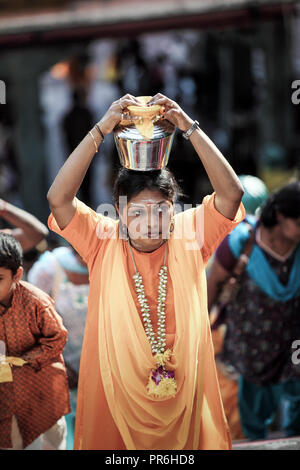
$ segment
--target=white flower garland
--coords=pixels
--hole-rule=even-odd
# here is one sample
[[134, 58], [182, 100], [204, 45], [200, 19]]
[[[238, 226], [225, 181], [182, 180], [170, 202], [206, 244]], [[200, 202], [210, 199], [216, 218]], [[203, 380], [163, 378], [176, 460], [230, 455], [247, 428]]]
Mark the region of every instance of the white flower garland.
[[137, 272], [133, 275], [138, 300], [141, 308], [142, 316], [146, 335], [151, 345], [153, 354], [159, 354], [164, 352], [166, 345], [165, 318], [166, 320], [165, 311], [166, 292], [167, 284], [167, 268], [165, 265], [161, 267], [159, 274], [158, 299], [157, 311], [158, 317], [158, 325], [157, 337], [156, 339], [151, 320], [149, 304], [145, 294], [145, 290], [141, 274]]
[[137, 270], [133, 255], [132, 249], [129, 242], [129, 248], [135, 270], [135, 273], [133, 277], [135, 285], [138, 301], [140, 305], [145, 332], [148, 339], [158, 367], [150, 372], [147, 388], [148, 394], [159, 398], [172, 397], [176, 396], [177, 388], [174, 371], [166, 370], [165, 365], [172, 355], [171, 349], [166, 349], [166, 329], [165, 322], [166, 318], [165, 311], [165, 307], [167, 287], [167, 268], [166, 264], [167, 246], [165, 244], [165, 250], [164, 263], [159, 272], [158, 299], [157, 311], [158, 319], [158, 327], [157, 336], [155, 336], [151, 319], [149, 306], [145, 291], [141, 274]]
[[165, 250], [164, 263], [159, 272], [158, 299], [157, 309], [158, 321], [158, 325], [157, 338], [154, 332], [150, 314], [150, 310], [143, 283], [142, 276], [137, 270], [133, 255], [132, 249], [129, 242], [129, 248], [135, 270], [135, 273], [133, 277], [135, 285], [138, 301], [140, 305], [143, 322], [146, 335], [149, 341], [154, 355], [164, 353], [166, 345], [166, 335], [165, 322], [166, 318], [165, 311], [165, 306], [167, 287], [167, 268], [166, 263], [167, 247], [165, 244]]

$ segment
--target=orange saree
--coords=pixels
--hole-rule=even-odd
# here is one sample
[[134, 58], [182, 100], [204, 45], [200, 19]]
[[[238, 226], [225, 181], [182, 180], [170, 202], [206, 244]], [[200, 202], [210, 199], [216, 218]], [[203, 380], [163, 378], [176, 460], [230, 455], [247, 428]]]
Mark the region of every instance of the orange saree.
[[[132, 278], [133, 270], [128, 253], [128, 243], [117, 236], [118, 223], [96, 213], [77, 200], [77, 210], [72, 220], [64, 230], [59, 229], [52, 214], [49, 219], [49, 227], [67, 239], [88, 263], [90, 274], [90, 286], [89, 307], [81, 359], [75, 437], [75, 449], [130, 449], [170, 449], [231, 449], [231, 440], [221, 400], [217, 378], [207, 309], [206, 294], [205, 262], [220, 242], [244, 217], [242, 205], [234, 221], [226, 219], [214, 207], [214, 196], [206, 197], [202, 206], [176, 215], [176, 231], [167, 242], [168, 252], [167, 264], [169, 273], [166, 310], [167, 345], [173, 352], [170, 362], [175, 371], [178, 392], [174, 398], [154, 398], [148, 395], [146, 388], [150, 371], [155, 367], [150, 345], [145, 334], [133, 288]], [[155, 328], [158, 271], [162, 264], [164, 250], [160, 248], [151, 254], [135, 252], [136, 266], [142, 275], [151, 310], [151, 317]], [[189, 232], [182, 229], [186, 226], [195, 227], [196, 212], [203, 210], [203, 236], [191, 241]], [[203, 239], [203, 246], [199, 245], [199, 238]], [[105, 236], [114, 232], [115, 236]]]

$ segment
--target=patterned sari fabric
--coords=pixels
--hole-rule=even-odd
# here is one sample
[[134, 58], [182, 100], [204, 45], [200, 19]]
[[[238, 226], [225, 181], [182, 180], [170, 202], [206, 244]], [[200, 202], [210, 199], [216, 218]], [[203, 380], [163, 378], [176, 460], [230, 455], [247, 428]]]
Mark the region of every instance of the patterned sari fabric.
[[[167, 243], [169, 276], [166, 304], [166, 332], [167, 346], [173, 349], [173, 355], [168, 366], [174, 368], [178, 390], [175, 397], [159, 399], [150, 397], [147, 393], [146, 388], [150, 371], [155, 365], [150, 346], [144, 331], [133, 285], [132, 275], [134, 271], [128, 250], [128, 243], [118, 237], [118, 222], [96, 213], [78, 200], [75, 215], [66, 228], [61, 231], [51, 213], [48, 224], [50, 228], [67, 239], [88, 264], [90, 275], [89, 307], [81, 359], [75, 437], [75, 449], [231, 449], [231, 440], [222, 405], [217, 379], [207, 310], [205, 264], [220, 242], [244, 217], [244, 210], [241, 206], [234, 221], [225, 218], [214, 208], [214, 195], [205, 198], [202, 208], [193, 209], [175, 216], [175, 227], [179, 228], [183, 223], [194, 227], [199, 210], [203, 213], [202, 235], [195, 241], [175, 237], [175, 231]], [[152, 253], [135, 253], [137, 267], [143, 278], [146, 294], [149, 299], [151, 319], [156, 330], [156, 317], [158, 272], [163, 262], [164, 247]]]
[[12, 447], [11, 436], [12, 415], [15, 415], [22, 438], [24, 447], [26, 447], [40, 435], [52, 427], [61, 417], [69, 412], [69, 398], [67, 378], [62, 353], [67, 337], [67, 332], [54, 308], [53, 303], [49, 296], [40, 290], [25, 282], [21, 282], [16, 285], [10, 308], [0, 307], [0, 341], [5, 344], [5, 355], [23, 359], [27, 363], [20, 367], [12, 367], [13, 382], [0, 382], [0, 448], [8, 448]]
[[[69, 281], [67, 274], [61, 262], [61, 256], [72, 249], [68, 247], [62, 247], [53, 250], [52, 252], [45, 252], [33, 266], [29, 272], [27, 278], [29, 282], [46, 292], [55, 302], [55, 307], [62, 319], [64, 325], [68, 332], [68, 340], [63, 352], [63, 356], [67, 367], [74, 371], [73, 374], [78, 376], [83, 336], [87, 312], [89, 284], [75, 284]], [[79, 271], [78, 266], [73, 266]]]
[[[300, 376], [300, 371], [291, 360], [293, 352], [292, 346], [294, 341], [300, 339], [300, 322], [299, 318], [300, 306], [300, 299], [299, 294], [285, 301], [281, 301], [267, 294], [262, 289], [246, 270], [240, 280], [241, 288], [234, 302], [227, 304], [223, 313], [227, 329], [221, 359], [225, 363], [234, 367], [244, 378], [253, 383], [260, 385], [282, 382]], [[284, 261], [278, 261], [265, 251], [256, 245], [256, 250], [260, 249], [273, 272], [276, 276], [282, 287], [287, 286], [289, 281], [290, 275], [297, 261], [297, 255], [299, 247]], [[227, 237], [219, 247], [216, 253], [217, 258], [224, 268], [230, 272], [235, 262]]]

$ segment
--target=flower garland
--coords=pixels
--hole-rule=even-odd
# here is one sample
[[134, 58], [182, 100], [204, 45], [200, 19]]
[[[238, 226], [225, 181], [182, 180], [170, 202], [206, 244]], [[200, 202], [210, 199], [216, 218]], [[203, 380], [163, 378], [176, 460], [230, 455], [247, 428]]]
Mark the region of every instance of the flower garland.
[[133, 255], [132, 249], [129, 242], [129, 248], [135, 271], [133, 278], [137, 295], [138, 301], [140, 305], [145, 332], [148, 339], [157, 364], [157, 369], [151, 371], [147, 387], [148, 394], [157, 397], [166, 397], [175, 396], [177, 388], [174, 371], [169, 371], [165, 369], [165, 364], [170, 358], [172, 353], [169, 349], [165, 350], [166, 346], [166, 337], [165, 322], [166, 318], [165, 311], [165, 306], [167, 287], [167, 269], [166, 262], [167, 246], [165, 246], [165, 250], [164, 263], [159, 272], [158, 299], [157, 309], [158, 321], [158, 328], [157, 335], [155, 335], [151, 319], [149, 306], [145, 291], [141, 274], [137, 270]]

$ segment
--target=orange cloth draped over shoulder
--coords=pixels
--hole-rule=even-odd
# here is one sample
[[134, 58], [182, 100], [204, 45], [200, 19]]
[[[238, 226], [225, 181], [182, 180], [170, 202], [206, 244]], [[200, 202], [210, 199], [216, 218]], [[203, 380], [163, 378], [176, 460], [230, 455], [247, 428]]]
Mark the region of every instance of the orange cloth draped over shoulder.
[[[118, 222], [95, 212], [76, 198], [77, 209], [74, 216], [66, 228], [61, 231], [51, 213], [48, 222], [49, 228], [68, 240], [88, 264], [90, 276], [90, 289], [88, 311], [80, 367], [74, 449], [95, 450], [156, 450], [231, 449], [231, 439], [223, 408], [217, 379], [207, 306], [205, 263], [221, 241], [246, 215], [241, 204], [234, 221], [226, 218], [214, 208], [214, 195], [204, 197], [202, 205], [175, 215], [175, 230], [167, 242], [168, 254], [167, 258], [168, 274], [166, 313], [167, 346], [173, 351], [170, 361], [177, 383], [176, 397], [156, 398], [148, 395], [146, 388], [151, 369], [156, 368], [149, 342], [144, 331], [132, 278], [134, 270], [128, 249], [128, 242], [119, 237]], [[142, 276], [151, 312], [151, 318], [156, 332], [158, 273], [163, 263], [164, 245], [152, 253], [134, 252], [137, 268]]]

